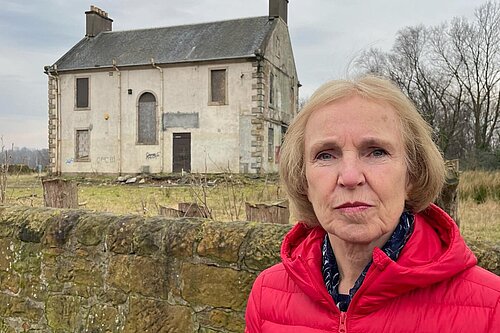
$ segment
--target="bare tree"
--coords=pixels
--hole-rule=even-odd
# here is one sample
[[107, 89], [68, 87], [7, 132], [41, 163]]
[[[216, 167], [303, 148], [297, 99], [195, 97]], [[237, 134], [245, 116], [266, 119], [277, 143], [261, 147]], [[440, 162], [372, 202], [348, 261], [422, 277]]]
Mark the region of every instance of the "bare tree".
[[423, 116], [434, 129], [437, 142], [445, 154], [454, 159], [458, 154], [457, 149], [460, 145], [452, 145], [455, 143], [461, 127], [460, 121], [464, 118], [460, 116], [461, 110], [454, 95], [452, 87], [452, 76], [441, 70], [437, 70], [433, 65], [432, 54], [429, 50], [431, 31], [423, 26], [408, 27], [399, 31], [393, 47], [389, 53], [374, 49], [364, 52], [356, 63], [369, 72], [388, 77], [404, 91], [414, 103]]
[[475, 20], [470, 22], [463, 18], [455, 18], [449, 27], [443, 26], [435, 29], [435, 36], [433, 44], [437, 62], [443, 68], [453, 75], [455, 85], [462, 95], [462, 106], [467, 115], [472, 135], [470, 139], [475, 155], [483, 151], [487, 151], [493, 148], [494, 138], [498, 133], [500, 111], [499, 107], [500, 91], [500, 6], [497, 2], [488, 2], [475, 10]]
[[355, 62], [362, 70], [388, 77], [396, 83], [413, 101], [424, 117], [435, 130], [436, 141], [448, 158], [467, 157], [477, 162], [478, 153], [499, 150], [500, 96], [500, 5], [496, 2], [490, 1], [476, 9], [474, 19], [470, 21], [464, 18], [456, 18], [448, 25], [444, 24], [430, 29], [424, 26], [408, 27], [400, 30], [390, 52], [373, 49], [366, 51]]

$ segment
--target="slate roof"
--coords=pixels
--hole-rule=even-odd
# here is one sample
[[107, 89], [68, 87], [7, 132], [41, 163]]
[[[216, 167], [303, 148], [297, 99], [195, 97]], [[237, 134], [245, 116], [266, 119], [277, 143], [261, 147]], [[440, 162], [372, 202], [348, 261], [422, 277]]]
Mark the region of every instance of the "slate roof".
[[142, 65], [150, 65], [152, 57], [156, 64], [163, 64], [220, 59], [242, 58], [254, 56], [256, 49], [263, 48], [266, 38], [274, 28], [274, 21], [267, 16], [206, 23], [149, 29], [103, 32], [95, 37], [85, 37], [56, 62], [58, 71], [104, 67], [111, 67], [114, 58], [117, 66]]

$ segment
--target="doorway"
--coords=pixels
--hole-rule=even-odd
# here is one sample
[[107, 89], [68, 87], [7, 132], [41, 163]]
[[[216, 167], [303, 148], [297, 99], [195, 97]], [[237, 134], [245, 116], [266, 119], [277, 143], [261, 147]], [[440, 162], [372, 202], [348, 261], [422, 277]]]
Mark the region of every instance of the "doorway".
[[173, 164], [172, 168], [173, 172], [180, 172], [184, 171], [189, 172], [191, 171], [191, 133], [173, 133]]

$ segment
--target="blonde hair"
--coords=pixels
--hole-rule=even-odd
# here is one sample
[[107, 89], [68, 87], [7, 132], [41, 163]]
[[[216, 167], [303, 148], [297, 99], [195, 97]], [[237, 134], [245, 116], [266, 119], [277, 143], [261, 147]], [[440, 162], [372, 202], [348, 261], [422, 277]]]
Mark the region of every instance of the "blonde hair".
[[432, 130], [415, 108], [414, 104], [402, 93], [400, 89], [388, 80], [370, 75], [351, 80], [336, 80], [325, 83], [315, 92], [293, 121], [288, 130], [280, 154], [280, 161], [279, 170], [281, 182], [293, 208], [296, 217], [312, 225], [318, 224], [312, 205], [307, 196], [307, 182], [305, 174], [304, 151], [304, 131], [310, 115], [316, 110], [341, 99], [356, 95], [366, 98], [387, 103], [395, 109], [400, 120], [406, 155], [406, 160], [408, 171], [408, 181], [410, 185], [405, 206], [413, 212], [418, 212], [426, 208], [439, 195], [445, 180], [445, 166], [443, 158], [438, 148], [432, 139]]

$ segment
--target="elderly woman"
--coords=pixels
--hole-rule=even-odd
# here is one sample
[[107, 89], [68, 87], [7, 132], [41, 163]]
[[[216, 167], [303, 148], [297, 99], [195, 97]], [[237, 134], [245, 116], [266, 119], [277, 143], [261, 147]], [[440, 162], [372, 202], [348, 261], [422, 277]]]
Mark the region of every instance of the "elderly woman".
[[246, 316], [246, 332], [298, 333], [355, 332], [500, 332], [500, 277], [478, 267], [476, 258], [463, 241], [453, 220], [439, 208], [431, 203], [439, 193], [445, 178], [445, 170], [442, 156], [431, 138], [431, 130], [412, 104], [397, 87], [384, 79], [369, 76], [353, 81], [333, 81], [322, 86], [312, 97], [290, 126], [281, 151], [280, 172], [283, 186], [300, 220], [285, 237], [281, 252], [282, 262], [262, 272], [255, 282], [248, 302]]

